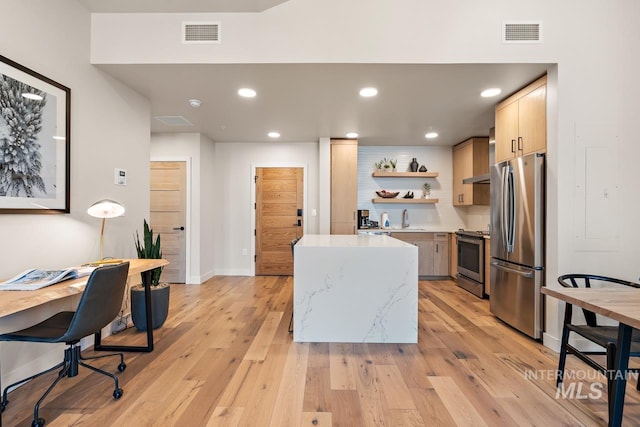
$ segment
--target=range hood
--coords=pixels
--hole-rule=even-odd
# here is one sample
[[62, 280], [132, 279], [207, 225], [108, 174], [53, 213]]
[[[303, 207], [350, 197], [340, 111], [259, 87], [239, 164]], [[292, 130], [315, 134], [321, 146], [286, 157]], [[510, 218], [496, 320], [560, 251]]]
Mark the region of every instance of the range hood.
[[489, 184], [490, 182], [490, 174], [482, 174], [484, 175], [480, 175], [467, 178], [463, 179], [463, 184]]

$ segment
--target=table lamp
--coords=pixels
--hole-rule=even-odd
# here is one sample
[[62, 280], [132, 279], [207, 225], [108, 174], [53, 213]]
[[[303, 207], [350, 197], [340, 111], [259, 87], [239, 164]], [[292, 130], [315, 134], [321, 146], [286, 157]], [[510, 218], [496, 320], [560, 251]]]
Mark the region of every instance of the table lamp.
[[107, 218], [112, 218], [122, 216], [125, 211], [125, 207], [119, 203], [108, 199], [104, 199], [94, 203], [88, 208], [87, 213], [92, 216], [98, 218], [102, 218], [100, 237], [100, 261], [104, 260], [103, 251], [104, 234], [105, 222]]

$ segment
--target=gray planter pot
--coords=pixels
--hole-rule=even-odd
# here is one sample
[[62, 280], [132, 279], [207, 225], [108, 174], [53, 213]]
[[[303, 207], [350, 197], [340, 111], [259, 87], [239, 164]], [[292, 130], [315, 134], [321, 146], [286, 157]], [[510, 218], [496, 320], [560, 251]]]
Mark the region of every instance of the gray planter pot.
[[[170, 286], [151, 287], [152, 327], [156, 329], [163, 325], [168, 315], [170, 291]], [[130, 292], [131, 298], [131, 314], [133, 323], [138, 331], [146, 331], [147, 327], [145, 304], [144, 288], [132, 288]]]

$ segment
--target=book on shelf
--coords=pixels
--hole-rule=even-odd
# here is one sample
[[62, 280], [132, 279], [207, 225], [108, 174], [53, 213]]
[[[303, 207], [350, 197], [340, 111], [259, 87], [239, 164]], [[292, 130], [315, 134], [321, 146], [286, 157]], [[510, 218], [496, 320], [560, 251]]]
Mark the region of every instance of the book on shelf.
[[4, 282], [0, 282], [0, 290], [35, 290], [64, 281], [86, 276], [91, 274], [95, 267], [76, 267], [57, 270], [29, 269]]

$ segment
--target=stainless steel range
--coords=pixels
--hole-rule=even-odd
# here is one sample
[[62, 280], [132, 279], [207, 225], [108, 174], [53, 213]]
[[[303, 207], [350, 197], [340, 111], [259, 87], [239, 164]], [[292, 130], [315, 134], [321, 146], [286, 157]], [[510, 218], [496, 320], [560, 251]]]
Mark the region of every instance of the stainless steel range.
[[483, 231], [473, 231], [460, 229], [456, 232], [458, 243], [458, 270], [457, 283], [461, 287], [481, 298], [486, 298], [485, 289], [484, 252], [484, 237], [488, 233]]

